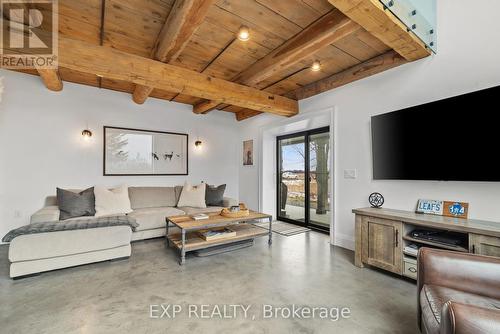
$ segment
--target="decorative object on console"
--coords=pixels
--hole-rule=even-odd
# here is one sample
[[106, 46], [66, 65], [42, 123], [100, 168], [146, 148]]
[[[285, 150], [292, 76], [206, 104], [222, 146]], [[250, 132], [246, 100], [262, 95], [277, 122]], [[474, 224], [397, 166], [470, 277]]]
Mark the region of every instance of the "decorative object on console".
[[188, 135], [186, 134], [157, 131], [134, 129], [112, 127], [104, 126], [104, 176], [121, 175], [188, 175]]
[[464, 202], [443, 201], [439, 200], [433, 200], [419, 199], [417, 206], [416, 213], [424, 213], [444, 216], [462, 218], [468, 218], [468, 210], [469, 204]]
[[187, 182], [185, 182], [179, 200], [177, 204], [178, 207], [187, 207], [206, 208], [206, 203], [205, 199], [206, 191], [206, 184], [204, 183], [198, 184], [200, 185], [193, 186]]
[[224, 193], [226, 188], [226, 184], [223, 184], [216, 187], [216, 186], [206, 184], [206, 192], [205, 197], [206, 205], [211, 206], [222, 206], [223, 204]]
[[221, 215], [225, 217], [232, 218], [246, 217], [247, 216], [250, 214], [250, 210], [248, 209], [244, 203], [240, 203], [239, 206], [239, 210], [237, 211], [233, 211], [232, 208], [225, 208], [221, 211]]
[[243, 141], [243, 165], [246, 166], [253, 166], [253, 140], [245, 140], [247, 141]]
[[84, 216], [93, 216], [96, 214], [95, 207], [95, 201], [94, 188], [92, 187], [78, 193], [72, 191], [59, 188], [56, 189], [57, 193], [57, 203], [59, 207], [60, 213], [59, 220], [65, 220], [71, 218], [79, 217]]
[[129, 196], [128, 188], [125, 184], [121, 186], [113, 189], [108, 189], [103, 186], [94, 186], [95, 204], [95, 216], [97, 217], [101, 216], [125, 214], [132, 212], [131, 204]]
[[384, 198], [380, 193], [376, 192], [373, 193], [369, 195], [369, 202], [372, 207], [375, 208], [381, 208], [384, 203]]

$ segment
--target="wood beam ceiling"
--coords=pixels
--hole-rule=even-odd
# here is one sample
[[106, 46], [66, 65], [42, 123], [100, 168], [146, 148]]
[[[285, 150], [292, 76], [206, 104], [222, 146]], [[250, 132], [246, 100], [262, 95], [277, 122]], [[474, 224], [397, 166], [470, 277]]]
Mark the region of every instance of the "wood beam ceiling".
[[[203, 21], [210, 7], [216, 0], [176, 0], [157, 38], [151, 57], [165, 63], [169, 63], [177, 59], [195, 32]], [[136, 85], [133, 94], [133, 101], [139, 104], [143, 104], [153, 90], [152, 86]]]
[[260, 90], [213, 77], [203, 74], [150, 59], [126, 53], [109, 47], [96, 45], [59, 36], [59, 67], [104, 77], [109, 79], [126, 81], [171, 92], [185, 94], [205, 99], [216, 100], [229, 104], [284, 116], [292, 116], [298, 113], [298, 105], [297, 101], [281, 96], [264, 92]]
[[377, 0], [327, 0], [334, 6], [344, 13], [349, 18], [356, 22], [370, 33], [409, 61], [414, 61], [428, 56], [432, 53], [419, 38], [412, 32], [408, 32], [407, 27], [393, 14], [388, 10], [385, 9], [383, 4]]
[[359, 30], [360, 26], [348, 18], [337, 10], [333, 10], [318, 20], [263, 58], [257, 62], [252, 66], [237, 76], [234, 81], [246, 85], [253, 86], [277, 73], [282, 71], [296, 64], [302, 60], [312, 55], [324, 47], [333, 43]]
[[[313, 23], [270, 53], [236, 76], [233, 81], [242, 84], [253, 87], [266, 79], [295, 65], [299, 62], [317, 52], [321, 49], [361, 29], [359, 25], [348, 18], [339, 11], [334, 9]], [[194, 108], [200, 113], [205, 113], [215, 108], [222, 101], [203, 101]]]
[[287, 94], [286, 96], [300, 100], [319, 94], [326, 91], [334, 89], [353, 82], [376, 74], [407, 63], [405, 59], [395, 51], [391, 50], [391, 51], [371, 59], [341, 72], [299, 88], [296, 90]]
[[[26, 26], [28, 22], [32, 22], [32, 25], [38, 27], [43, 23], [42, 18], [34, 14], [35, 12], [30, 10], [33, 6], [26, 3], [14, 3], [10, 4], [6, 3], [8, 4], [4, 4], [4, 10], [2, 14], [5, 18], [7, 20]], [[44, 84], [49, 90], [56, 91], [61, 91], [63, 88], [63, 83], [60, 77], [57, 69], [42, 69], [36, 68], [37, 71]], [[22, 11], [17, 11], [14, 9], [22, 9]], [[18, 16], [13, 16], [17, 14], [21, 14]]]
[[[333, 43], [361, 29], [359, 25], [348, 18], [339, 11], [335, 9], [326, 14], [280, 46], [245, 70], [236, 76], [233, 81], [252, 87], [277, 73], [281, 72], [294, 65], [317, 52], [324, 47]], [[205, 101], [196, 106], [198, 113], [205, 113], [215, 108], [222, 101]]]

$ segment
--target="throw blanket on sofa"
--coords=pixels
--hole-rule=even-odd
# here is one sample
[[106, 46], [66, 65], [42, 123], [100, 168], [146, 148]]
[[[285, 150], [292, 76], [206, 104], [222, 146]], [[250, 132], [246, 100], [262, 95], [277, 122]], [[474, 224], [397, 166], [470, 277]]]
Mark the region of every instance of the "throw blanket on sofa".
[[139, 225], [135, 219], [128, 216], [108, 216], [106, 217], [101, 217], [89, 219], [79, 219], [64, 221], [60, 221], [41, 223], [35, 223], [23, 226], [12, 230], [5, 235], [2, 240], [4, 242], [11, 242], [15, 237], [28, 234], [33, 234], [51, 232], [86, 229], [115, 226], [130, 226], [133, 232]]

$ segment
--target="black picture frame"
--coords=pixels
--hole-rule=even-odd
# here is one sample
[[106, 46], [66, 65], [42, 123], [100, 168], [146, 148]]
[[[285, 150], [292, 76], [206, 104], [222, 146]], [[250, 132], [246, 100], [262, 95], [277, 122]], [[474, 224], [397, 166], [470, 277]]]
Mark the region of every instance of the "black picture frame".
[[[110, 126], [103, 126], [103, 176], [184, 176], [189, 175], [189, 135], [185, 133], [182, 133], [163, 131], [131, 128]], [[108, 173], [106, 169], [106, 145], [107, 141], [106, 132], [109, 129], [132, 131], [145, 132], [159, 134], [185, 136], [186, 146], [185, 163], [186, 169], [185, 173], [167, 173], [169, 174], [161, 173]]]

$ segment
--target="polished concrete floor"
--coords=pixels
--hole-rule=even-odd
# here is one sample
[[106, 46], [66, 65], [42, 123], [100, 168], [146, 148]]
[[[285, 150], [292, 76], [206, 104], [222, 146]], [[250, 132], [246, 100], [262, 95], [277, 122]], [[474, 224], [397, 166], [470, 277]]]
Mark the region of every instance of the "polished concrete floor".
[[[268, 248], [266, 237], [258, 239], [253, 247], [206, 258], [188, 257], [185, 265], [181, 267], [173, 250], [165, 248], [163, 240], [159, 239], [134, 243], [130, 260], [99, 263], [45, 273], [39, 276], [14, 281], [8, 278], [7, 246], [0, 246], [0, 333], [100, 333], [325, 333], [418, 333], [416, 325], [416, 287], [414, 283], [379, 271], [353, 266], [353, 252], [328, 245], [328, 236], [313, 232], [287, 237], [274, 234], [274, 244]], [[321, 319], [316, 312], [316, 319], [281, 318], [264, 319], [263, 304], [278, 307], [289, 307], [293, 304], [312, 307], [349, 308], [351, 317], [332, 321], [336, 318]], [[219, 319], [217, 311], [213, 319], [200, 319], [195, 316], [210, 315], [218, 307], [220, 311], [224, 305], [250, 305], [246, 319], [241, 309], [234, 318]], [[178, 304], [181, 311], [173, 320], [171, 310], [163, 313], [160, 303], [166, 310], [169, 304]], [[231, 307], [227, 306], [226, 317], [233, 315]], [[161, 318], [151, 318], [151, 306], [154, 315]], [[205, 306], [207, 314], [200, 311]], [[189, 306], [193, 312], [189, 315]]]

